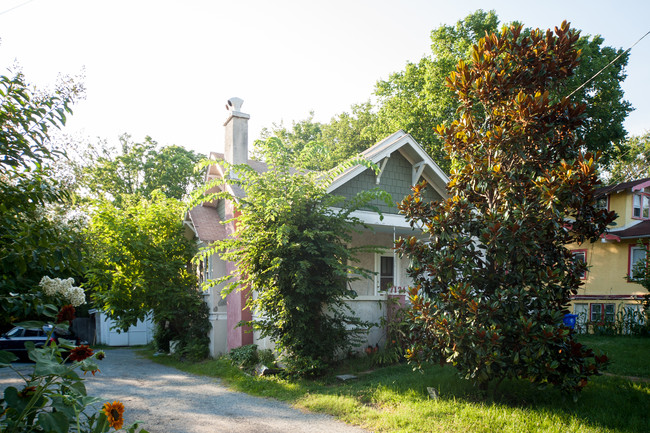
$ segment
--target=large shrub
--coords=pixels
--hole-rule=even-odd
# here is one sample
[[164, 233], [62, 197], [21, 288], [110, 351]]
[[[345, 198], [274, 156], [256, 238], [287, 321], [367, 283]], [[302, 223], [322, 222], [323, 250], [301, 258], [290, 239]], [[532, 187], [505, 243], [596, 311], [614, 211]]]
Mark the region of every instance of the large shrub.
[[106, 201], [100, 204], [93, 215], [87, 233], [90, 248], [87, 276], [96, 304], [124, 330], [142, 320], [151, 312], [158, 329], [162, 347], [170, 340], [180, 340], [183, 346], [200, 343], [207, 347], [209, 327], [208, 313], [197, 285], [196, 275], [189, 264], [196, 251], [194, 243], [184, 237], [181, 217], [184, 206], [182, 202], [154, 192], [151, 199], [134, 196], [123, 196], [118, 205]]
[[261, 337], [271, 337], [290, 372], [302, 375], [319, 375], [334, 361], [339, 353], [345, 353], [358, 335], [366, 332], [369, 326], [353, 315], [345, 300], [357, 296], [347, 283], [350, 274], [368, 275], [368, 271], [354, 267], [355, 255], [360, 251], [375, 250], [370, 247], [350, 247], [352, 234], [362, 223], [350, 215], [353, 209], [383, 194], [369, 190], [347, 204], [342, 198], [329, 195], [325, 189], [336, 173], [326, 176], [313, 172], [296, 172], [289, 167], [287, 158], [280, 157], [269, 161], [269, 169], [263, 173], [257, 173], [247, 165], [230, 166], [223, 162], [230, 175], [227, 180], [217, 179], [203, 188], [205, 192], [221, 181], [241, 187], [245, 192], [245, 197], [235, 197], [226, 191], [204, 196], [199, 190], [195, 200], [206, 201], [217, 199], [234, 201], [237, 211], [235, 236], [215, 243], [200, 253], [200, 258], [217, 253], [224, 259], [235, 263], [235, 271], [221, 280], [230, 282], [222, 294], [234, 290], [251, 290], [256, 294], [248, 298], [247, 305], [254, 313], [254, 319], [248, 324], [261, 331]]

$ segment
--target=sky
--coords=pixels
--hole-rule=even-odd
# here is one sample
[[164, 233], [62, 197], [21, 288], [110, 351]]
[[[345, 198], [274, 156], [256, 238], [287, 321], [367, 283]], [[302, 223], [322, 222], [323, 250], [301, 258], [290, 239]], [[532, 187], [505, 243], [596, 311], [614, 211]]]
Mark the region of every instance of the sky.
[[[73, 107], [74, 112], [63, 132], [94, 143], [99, 138], [115, 142], [124, 132], [141, 141], [147, 134], [162, 145], [176, 144], [199, 152], [222, 151], [227, 99], [235, 96], [244, 99], [243, 112], [250, 114], [249, 141], [257, 140], [261, 129], [282, 122], [288, 126], [315, 111], [315, 120], [324, 122], [371, 97], [376, 82], [430, 54], [430, 31], [442, 25], [452, 25], [478, 9], [495, 10], [502, 24], [516, 20], [529, 27], [552, 28], [567, 20], [584, 35], [602, 35], [605, 45], [627, 49], [650, 30], [650, 3], [646, 0], [537, 1], [339, 0], [316, 1], [232, 0], [0, 0], [0, 74], [7, 74], [7, 69], [18, 63], [29, 81], [41, 88], [53, 86], [59, 74], [81, 77], [86, 89], [85, 99]], [[635, 108], [625, 123], [629, 135], [640, 135], [650, 129], [650, 35], [632, 49], [624, 84], [625, 97]]]

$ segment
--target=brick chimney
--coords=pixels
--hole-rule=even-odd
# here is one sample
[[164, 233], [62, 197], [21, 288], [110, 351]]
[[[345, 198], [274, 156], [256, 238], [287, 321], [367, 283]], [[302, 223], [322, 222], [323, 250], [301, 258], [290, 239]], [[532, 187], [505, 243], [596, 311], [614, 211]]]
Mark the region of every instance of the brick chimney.
[[225, 161], [231, 164], [246, 164], [248, 161], [248, 120], [251, 116], [240, 111], [244, 101], [234, 96], [227, 101], [226, 107], [229, 112], [229, 116], [224, 124], [225, 128], [225, 136], [224, 157]]

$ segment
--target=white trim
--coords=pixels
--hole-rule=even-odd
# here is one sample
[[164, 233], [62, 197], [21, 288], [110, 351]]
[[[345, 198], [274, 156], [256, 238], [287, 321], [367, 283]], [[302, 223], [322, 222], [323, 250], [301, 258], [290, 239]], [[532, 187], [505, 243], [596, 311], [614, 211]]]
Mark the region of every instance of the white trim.
[[[385, 158], [389, 157], [397, 150], [413, 165], [422, 163], [430, 169], [430, 174], [434, 176], [425, 176], [425, 178], [441, 197], [446, 197], [446, 185], [449, 181], [447, 176], [411, 135], [400, 130], [363, 152], [360, 156], [365, 157], [370, 161], [377, 164]], [[345, 171], [337, 177], [327, 189], [328, 193], [333, 191], [366, 170], [366, 166], [358, 165]], [[403, 149], [406, 145], [418, 155], [417, 162], [412, 158], [407, 157]], [[373, 150], [379, 147], [386, 147], [374, 155]]]
[[189, 227], [192, 231], [194, 234], [196, 238], [198, 238], [198, 234], [194, 226], [194, 224], [192, 220], [191, 219], [191, 215], [189, 215], [189, 210], [188, 212], [188, 216], [189, 220], [187, 219], [186, 218], [183, 222], [183, 225]]
[[374, 226], [382, 226], [402, 228], [411, 228], [410, 224], [403, 215], [391, 214], [383, 214], [383, 220], [381, 219], [379, 214], [373, 211], [355, 210], [350, 215], [351, 217], [356, 218], [369, 225]]
[[374, 268], [375, 274], [373, 278], [374, 288], [374, 296], [384, 296], [389, 292], [380, 290], [381, 284], [381, 257], [388, 257], [393, 259], [393, 287], [399, 286], [398, 278], [399, 274], [399, 262], [395, 256], [394, 252], [389, 249], [385, 252], [381, 253], [375, 253], [375, 264]]
[[421, 176], [426, 166], [424, 161], [422, 161], [412, 166], [412, 180], [411, 185], [415, 185]]
[[344, 300], [347, 302], [355, 302], [384, 301], [388, 299], [388, 297], [386, 293], [380, 293], [382, 294], [374, 295], [360, 295], [355, 298], [348, 298]]
[[380, 168], [380, 170], [378, 174], [376, 176], [376, 184], [379, 185], [380, 183], [381, 176], [383, 173], [388, 162], [390, 158], [390, 155], [386, 156], [388, 157], [385, 157]]

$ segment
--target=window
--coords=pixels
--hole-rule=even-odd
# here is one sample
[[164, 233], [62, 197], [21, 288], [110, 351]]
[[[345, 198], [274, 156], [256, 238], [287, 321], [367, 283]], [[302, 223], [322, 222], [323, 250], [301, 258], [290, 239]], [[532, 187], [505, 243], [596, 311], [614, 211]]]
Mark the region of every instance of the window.
[[573, 314], [577, 316], [576, 321], [575, 332], [582, 333], [586, 332], [586, 327], [588, 315], [588, 304], [580, 303], [576, 303], [578, 304], [574, 304]]
[[646, 256], [646, 250], [644, 246], [630, 246], [628, 275], [630, 279], [634, 280], [642, 277], [640, 271], [637, 267], [645, 260]]
[[12, 338], [19, 337], [23, 336], [24, 332], [24, 329], [22, 328], [17, 327], [15, 328], [14, 328], [6, 334], [7, 337]]
[[379, 286], [380, 292], [385, 292], [394, 286], [394, 256], [380, 256]]
[[591, 303], [590, 306], [590, 321], [598, 323], [605, 323], [603, 322], [613, 323], [615, 320], [615, 304], [609, 304]]
[[596, 199], [595, 207], [600, 210], [601, 209], [608, 210], [608, 196], [604, 196]]
[[633, 217], [641, 219], [650, 219], [650, 195], [643, 193], [634, 193], [633, 200]]
[[43, 335], [44, 334], [42, 330], [28, 329], [26, 329], [24, 335], [24, 337], [38, 337]]
[[[587, 250], [573, 250], [572, 252], [574, 261], [576, 262], [587, 263]], [[584, 280], [587, 276], [587, 272], [585, 271], [581, 274], [580, 279]]]

